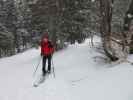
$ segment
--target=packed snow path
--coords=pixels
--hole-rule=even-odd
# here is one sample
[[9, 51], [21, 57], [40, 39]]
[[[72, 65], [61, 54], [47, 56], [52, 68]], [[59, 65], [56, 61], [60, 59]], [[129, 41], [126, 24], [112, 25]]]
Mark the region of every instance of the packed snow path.
[[[53, 78], [52, 75], [42, 84], [39, 87], [35, 88], [32, 85], [33, 83], [36, 79], [41, 73], [41, 63], [35, 77], [33, 77], [33, 73], [40, 57], [40, 51], [35, 49], [27, 50], [29, 51], [17, 55], [12, 57], [0, 59], [0, 100], [133, 100], [133, 66], [129, 65], [130, 64], [125, 63], [115, 66], [112, 67], [100, 62], [97, 62], [92, 58], [100, 54], [95, 52], [93, 48], [89, 48], [88, 43], [84, 43], [84, 44], [77, 45], [79, 44], [72, 45], [65, 49], [54, 54], [53, 60], [55, 69], [56, 78]], [[132, 56], [128, 58], [131, 59], [133, 58]]]

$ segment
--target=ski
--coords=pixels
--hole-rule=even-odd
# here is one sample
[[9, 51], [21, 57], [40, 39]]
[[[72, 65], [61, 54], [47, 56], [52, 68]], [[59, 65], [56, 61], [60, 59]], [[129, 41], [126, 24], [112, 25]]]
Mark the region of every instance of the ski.
[[46, 75], [41, 75], [38, 80], [33, 83], [33, 87], [37, 87], [43, 83], [44, 83], [44, 82], [49, 75], [51, 73], [46, 73]]
[[45, 81], [45, 76], [42, 76], [38, 79], [40, 80], [36, 80], [38, 81], [34, 83], [33, 86], [33, 87], [37, 87]]

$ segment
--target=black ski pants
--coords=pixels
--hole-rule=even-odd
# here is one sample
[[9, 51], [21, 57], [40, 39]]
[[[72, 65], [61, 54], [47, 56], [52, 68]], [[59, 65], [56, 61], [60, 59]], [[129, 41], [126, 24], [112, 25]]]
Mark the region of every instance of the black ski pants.
[[[48, 70], [50, 73], [51, 69], [51, 62], [52, 56], [50, 55], [46, 56], [43, 56], [43, 59], [42, 64], [43, 66], [42, 69], [44, 75]], [[48, 69], [46, 71], [46, 63], [48, 60]]]

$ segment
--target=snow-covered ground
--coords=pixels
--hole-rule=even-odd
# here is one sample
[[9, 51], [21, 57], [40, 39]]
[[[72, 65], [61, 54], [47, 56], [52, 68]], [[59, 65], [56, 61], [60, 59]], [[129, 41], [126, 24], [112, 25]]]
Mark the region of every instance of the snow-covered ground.
[[[37, 77], [41, 74], [41, 63], [35, 77], [33, 77], [33, 73], [38, 62], [40, 57], [40, 51], [35, 49], [32, 49], [20, 54], [11, 57], [0, 59], [0, 100], [133, 100], [133, 66], [127, 63], [123, 63], [119, 65], [114, 66], [110, 66], [101, 62], [95, 62], [94, 57], [98, 55], [100, 55], [93, 49], [95, 48], [89, 48], [88, 41], [87, 39], [86, 42], [82, 44], [78, 44], [72, 45], [65, 49], [54, 54], [53, 60], [54, 64], [56, 77], [54, 78], [52, 75], [47, 78], [43, 84], [36, 88], [32, 86], [34, 81], [36, 81]], [[133, 56], [130, 56], [129, 59], [132, 60]], [[95, 38], [96, 40], [99, 38]]]

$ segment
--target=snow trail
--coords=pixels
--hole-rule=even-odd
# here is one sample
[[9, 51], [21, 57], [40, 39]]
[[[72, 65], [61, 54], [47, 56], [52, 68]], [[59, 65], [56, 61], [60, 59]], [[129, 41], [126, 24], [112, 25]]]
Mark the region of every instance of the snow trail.
[[[86, 42], [82, 44], [79, 44], [71, 45], [67, 48], [54, 54], [53, 62], [54, 62], [56, 78], [55, 78], [51, 75], [47, 78], [45, 82], [35, 89], [32, 85], [35, 80], [41, 73], [41, 63], [35, 77], [33, 77], [33, 73], [40, 57], [40, 51], [35, 49], [31, 49], [23, 53], [14, 56], [1, 59], [0, 60], [0, 100], [133, 100], [133, 70], [132, 66], [126, 63], [111, 67], [105, 67], [109, 65], [95, 62], [93, 58], [94, 57], [98, 55], [99, 55], [93, 48], [89, 48], [88, 41], [87, 39]], [[129, 59], [133, 58], [131, 55]]]

